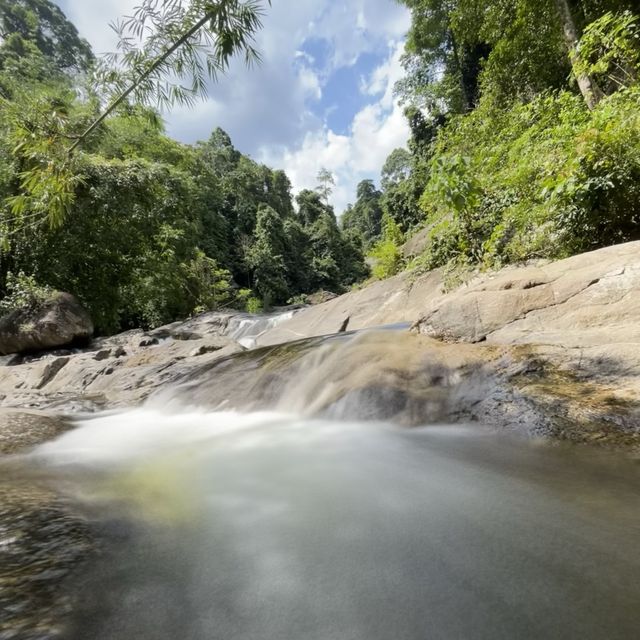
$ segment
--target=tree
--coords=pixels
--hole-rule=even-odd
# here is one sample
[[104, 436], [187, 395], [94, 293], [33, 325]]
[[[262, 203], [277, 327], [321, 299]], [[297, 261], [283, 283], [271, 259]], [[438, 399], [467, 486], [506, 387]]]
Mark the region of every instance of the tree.
[[33, 43], [39, 52], [53, 63], [56, 69], [67, 72], [87, 72], [95, 60], [89, 44], [79, 36], [76, 28], [66, 17], [60, 8], [49, 0], [0, 0], [0, 37], [3, 42], [1, 49], [24, 50], [25, 43]]
[[318, 186], [316, 187], [316, 191], [327, 206], [329, 203], [329, 199], [333, 191], [333, 187], [335, 186], [335, 180], [333, 174], [327, 169], [322, 167], [317, 175]]
[[342, 217], [342, 225], [343, 229], [352, 229], [358, 232], [362, 238], [365, 245], [369, 244], [379, 236], [381, 229], [382, 210], [381, 203], [382, 193], [375, 186], [372, 180], [367, 179], [360, 182], [357, 187], [357, 199], [355, 205], [344, 213]]
[[589, 109], [593, 109], [603, 96], [602, 92], [593, 79], [593, 78], [579, 68], [577, 48], [579, 39], [577, 30], [568, 1], [569, 0], [554, 0], [562, 26], [564, 38], [573, 70], [579, 87], [585, 101]]
[[231, 58], [237, 54], [243, 54], [248, 65], [259, 58], [252, 38], [261, 25], [261, 0], [220, 0], [213, 4], [208, 0], [166, 0], [158, 5], [158, 0], [144, 0], [132, 15], [115, 25], [120, 37], [120, 52], [97, 64], [94, 86], [99, 98], [106, 99], [108, 104], [88, 126], [82, 127], [80, 122], [59, 118], [49, 134], [34, 136], [32, 130], [17, 118], [13, 134], [16, 138], [16, 150], [24, 167], [21, 173], [20, 194], [10, 201], [15, 216], [37, 214], [54, 226], [62, 224], [73, 200], [79, 177], [75, 172], [71, 154], [92, 135], [113, 112], [130, 98], [139, 103], [155, 102], [167, 106], [178, 102], [190, 104], [197, 97], [207, 94], [206, 77], [214, 78], [227, 69]]
[[606, 8], [626, 4], [620, 0], [584, 0], [578, 4], [583, 17], [579, 26], [574, 16], [577, 12], [568, 0], [516, 0], [509, 2], [474, 0], [403, 0], [412, 12], [412, 20], [403, 60], [408, 76], [398, 84], [398, 90], [406, 102], [428, 109], [432, 113], [464, 113], [477, 106], [480, 94], [492, 93], [495, 98], [502, 101], [517, 98], [529, 99], [541, 90], [563, 88], [572, 67], [580, 89], [590, 107], [596, 104], [600, 94], [592, 78], [576, 69], [577, 46], [585, 15], [605, 12]]
[[269, 307], [272, 303], [283, 303], [289, 298], [290, 291], [286, 281], [285, 251], [286, 241], [282, 220], [275, 210], [267, 205], [261, 205], [258, 211], [254, 239], [249, 252], [248, 262], [252, 272], [252, 279], [253, 287], [262, 299], [265, 307]]
[[132, 15], [116, 23], [114, 27], [119, 36], [119, 52], [108, 57], [103, 65], [99, 65], [96, 75], [97, 89], [103, 90], [112, 86], [112, 96], [106, 108], [76, 140], [69, 150], [73, 151], [122, 103], [131, 95], [136, 102], [144, 104], [150, 102], [169, 107], [177, 103], [193, 104], [194, 100], [207, 94], [206, 78], [214, 79], [226, 70], [232, 57], [241, 53], [249, 66], [260, 57], [253, 44], [254, 36], [261, 26], [262, 9], [260, 0], [219, 0], [215, 3], [205, 0], [166, 0], [158, 5], [158, 0], [143, 0]]
[[327, 204], [322, 201], [322, 196], [316, 191], [312, 191], [308, 189], [302, 189], [296, 197], [296, 203], [298, 207], [298, 218], [301, 224], [305, 227], [310, 227], [322, 215], [326, 214], [333, 215], [331, 208]]
[[[89, 309], [101, 334], [136, 326], [153, 327], [196, 312], [230, 304], [255, 307], [251, 285], [266, 304], [285, 303], [292, 296], [326, 286], [338, 292], [368, 274], [357, 237], [340, 231], [328, 199], [330, 192], [301, 191], [294, 210], [289, 179], [284, 172], [258, 163], [236, 150], [228, 134], [217, 128], [205, 142], [187, 146], [166, 137], [158, 111], [141, 101], [137, 88], [87, 135], [109, 93], [86, 91], [85, 77], [74, 67], [62, 69], [54, 63], [63, 44], [56, 41], [51, 52], [36, 45], [37, 21], [28, 38], [3, 33], [0, 51], [0, 200], [14, 207], [0, 206], [0, 300], [20, 274], [35, 287], [52, 287], [75, 293]], [[148, 24], [159, 25], [160, 16], [188, 4], [179, 0], [149, 0], [133, 18], [139, 20], [156, 5], [162, 9]], [[140, 92], [149, 90], [149, 97], [162, 84], [163, 62], [151, 88], [141, 79]], [[258, 7], [258, 3], [220, 0], [226, 7]], [[83, 143], [76, 153], [68, 154], [69, 145], [78, 138]], [[128, 76], [123, 62], [115, 78]], [[179, 33], [161, 34], [173, 43]], [[378, 191], [363, 187], [362, 198]], [[210, 7], [197, 0], [190, 7]], [[36, 3], [40, 0], [21, 0], [22, 4]]]

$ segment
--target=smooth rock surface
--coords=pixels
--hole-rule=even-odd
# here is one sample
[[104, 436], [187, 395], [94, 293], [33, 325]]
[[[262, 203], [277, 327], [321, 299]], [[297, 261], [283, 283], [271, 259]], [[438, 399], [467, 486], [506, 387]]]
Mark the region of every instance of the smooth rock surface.
[[556, 344], [574, 348], [611, 344], [640, 344], [640, 241], [602, 249], [545, 265], [510, 268], [481, 277], [442, 298], [426, 301], [425, 310], [414, 325], [421, 334], [449, 341], [476, 342], [485, 341], [497, 344]]
[[[403, 273], [383, 281], [379, 281], [321, 304], [300, 310], [289, 320], [264, 333], [257, 341], [258, 346], [274, 345], [303, 338], [333, 334], [345, 329], [349, 331], [400, 323], [411, 323], [417, 318], [424, 307], [425, 300], [439, 299], [443, 294], [441, 273], [437, 270], [417, 278], [409, 273]], [[348, 318], [348, 325], [342, 328]]]

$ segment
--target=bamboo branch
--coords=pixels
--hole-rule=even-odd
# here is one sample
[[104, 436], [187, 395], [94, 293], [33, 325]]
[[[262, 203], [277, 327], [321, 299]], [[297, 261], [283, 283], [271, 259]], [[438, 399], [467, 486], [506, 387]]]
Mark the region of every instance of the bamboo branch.
[[148, 69], [144, 72], [123, 92], [112, 101], [105, 110], [78, 138], [67, 151], [68, 156], [72, 155], [75, 149], [115, 110], [138, 86], [164, 63], [167, 59], [171, 55], [194, 35], [212, 17], [211, 13], [208, 13], [194, 25], [170, 47], [163, 53], [156, 57]]

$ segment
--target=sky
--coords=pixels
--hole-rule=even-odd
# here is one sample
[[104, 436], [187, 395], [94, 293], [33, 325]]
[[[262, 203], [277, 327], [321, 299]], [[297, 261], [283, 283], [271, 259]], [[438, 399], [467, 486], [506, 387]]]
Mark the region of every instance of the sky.
[[[167, 133], [178, 140], [189, 143], [208, 138], [212, 130], [219, 126], [229, 133], [235, 146], [258, 161], [286, 171], [296, 192], [303, 188], [315, 188], [317, 172], [324, 166], [333, 173], [336, 183], [331, 200], [338, 215], [354, 200], [357, 183], [366, 178], [377, 180], [386, 156], [396, 147], [405, 146], [409, 135], [408, 126], [393, 94], [393, 85], [402, 75], [400, 60], [404, 38], [409, 26], [409, 12], [393, 0], [274, 0], [265, 16], [263, 28], [256, 39], [263, 63], [250, 70], [239, 60], [233, 63], [228, 73], [209, 88], [209, 97], [191, 108], [176, 107], [165, 115]], [[108, 24], [130, 13], [139, 0], [55, 0], [98, 54], [114, 50], [115, 38]]]

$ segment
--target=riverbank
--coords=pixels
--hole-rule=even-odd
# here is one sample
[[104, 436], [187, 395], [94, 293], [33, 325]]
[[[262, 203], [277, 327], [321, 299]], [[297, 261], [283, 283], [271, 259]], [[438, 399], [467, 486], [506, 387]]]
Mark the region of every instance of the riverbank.
[[[640, 243], [628, 243], [548, 264], [538, 264], [483, 274], [448, 292], [438, 271], [422, 275], [405, 273], [306, 309], [268, 316], [211, 312], [149, 332], [133, 331], [92, 342], [87, 348], [23, 357], [5, 357], [0, 368], [0, 406], [16, 409], [35, 409], [65, 415], [136, 406], [170, 390], [181, 382], [210, 390], [205, 394], [183, 394], [179, 402], [210, 408], [221, 406], [240, 409], [283, 403], [284, 390], [292, 377], [315, 379], [319, 389], [331, 381], [331, 393], [314, 392], [300, 398], [309, 414], [326, 415], [339, 406], [355, 406], [348, 418], [375, 418], [377, 410], [392, 393], [397, 400], [383, 416], [405, 425], [468, 421], [486, 423], [525, 434], [640, 451]], [[335, 352], [318, 377], [318, 357], [308, 358], [304, 339], [392, 325], [396, 331], [371, 334], [345, 348], [344, 341], [327, 350]], [[369, 398], [367, 402], [352, 402], [353, 397]]]

